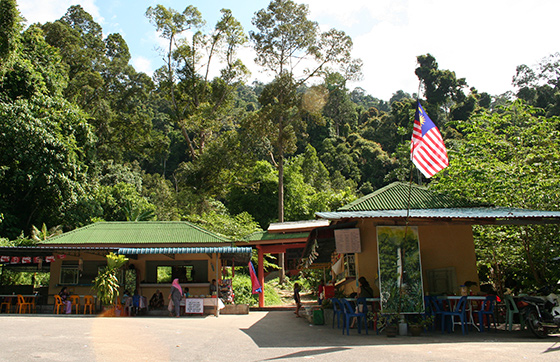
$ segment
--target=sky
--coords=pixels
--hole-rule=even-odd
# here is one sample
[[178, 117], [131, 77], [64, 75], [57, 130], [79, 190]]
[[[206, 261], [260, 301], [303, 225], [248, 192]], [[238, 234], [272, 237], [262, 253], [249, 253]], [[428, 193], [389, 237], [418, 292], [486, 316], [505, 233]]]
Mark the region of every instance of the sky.
[[[513, 89], [511, 82], [518, 65], [524, 64], [533, 67], [550, 54], [560, 51], [560, 44], [556, 43], [557, 27], [557, 15], [560, 11], [560, 0], [474, 0], [468, 1], [436, 0], [307, 0], [299, 2], [309, 5], [310, 19], [317, 22], [323, 31], [334, 27], [350, 35], [354, 43], [353, 56], [363, 60], [363, 80], [348, 84], [348, 88], [361, 87], [370, 95], [386, 101], [400, 89], [411, 94], [417, 92], [419, 83], [414, 71], [417, 66], [416, 57], [429, 53], [435, 57], [441, 69], [448, 69], [455, 72], [458, 78], [465, 78], [470, 87], [475, 87], [478, 91], [498, 95]], [[136, 70], [150, 74], [164, 64], [158, 48], [165, 44], [145, 16], [146, 8], [160, 4], [182, 12], [188, 4], [196, 6], [207, 23], [208, 30], [213, 27], [220, 16], [220, 9], [229, 8], [247, 31], [255, 29], [250, 22], [256, 12], [266, 7], [270, 0], [195, 0], [191, 1], [95, 0], [76, 1], [70, 0], [18, 0], [19, 9], [29, 24], [55, 21], [64, 15], [69, 6], [79, 4], [101, 25], [105, 36], [117, 32], [121, 34], [129, 46], [132, 64]], [[242, 50], [239, 55], [252, 72], [249, 82], [256, 79], [266, 82], [271, 78], [253, 63], [254, 54], [249, 47]]]

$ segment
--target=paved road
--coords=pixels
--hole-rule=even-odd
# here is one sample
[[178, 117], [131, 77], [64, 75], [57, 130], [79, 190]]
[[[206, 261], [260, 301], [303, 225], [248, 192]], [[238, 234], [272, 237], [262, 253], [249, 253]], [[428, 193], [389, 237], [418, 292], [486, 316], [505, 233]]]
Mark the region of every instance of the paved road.
[[391, 338], [381, 335], [358, 335], [356, 330], [351, 330], [351, 336], [343, 336], [339, 330], [324, 326], [311, 325], [301, 318], [296, 318], [292, 312], [252, 312], [248, 315], [223, 315], [218, 318], [212, 316], [175, 318], [161, 317], [133, 317], [111, 318], [72, 316], [30, 315], [26, 316], [0, 315], [0, 361], [97, 361], [120, 362], [135, 361], [307, 361], [311, 360], [330, 361], [510, 361], [560, 361], [560, 337], [551, 337], [545, 340], [534, 339], [526, 332], [509, 333], [504, 331], [484, 333], [473, 332], [464, 337], [458, 332], [449, 335], [437, 333], [415, 337], [406, 336]]

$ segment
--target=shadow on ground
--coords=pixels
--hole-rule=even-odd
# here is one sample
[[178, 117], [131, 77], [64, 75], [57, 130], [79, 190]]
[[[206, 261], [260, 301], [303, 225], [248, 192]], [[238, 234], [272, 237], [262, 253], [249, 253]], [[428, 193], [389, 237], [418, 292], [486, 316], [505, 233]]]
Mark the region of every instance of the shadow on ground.
[[[297, 318], [291, 311], [277, 311], [273, 312], [263, 313], [263, 317], [250, 327], [242, 330], [248, 336], [261, 348], [296, 348], [307, 347], [314, 348], [329, 347], [324, 349], [315, 349], [298, 353], [322, 354], [336, 352], [348, 346], [365, 346], [430, 344], [451, 343], [531, 343], [539, 340], [534, 337], [527, 331], [506, 331], [502, 329], [483, 333], [473, 330], [464, 336], [458, 329], [453, 333], [425, 332], [419, 337], [406, 336], [388, 337], [382, 333], [378, 335], [370, 329], [367, 336], [363, 330], [359, 335], [356, 329], [350, 329], [350, 335], [343, 334], [341, 329], [333, 328], [329, 320], [326, 325], [312, 325], [303, 318]], [[560, 336], [554, 335], [542, 341], [553, 344], [545, 352], [560, 352]], [[288, 358], [291, 356], [285, 356], [281, 358]], [[303, 357], [299, 355], [295, 357]]]

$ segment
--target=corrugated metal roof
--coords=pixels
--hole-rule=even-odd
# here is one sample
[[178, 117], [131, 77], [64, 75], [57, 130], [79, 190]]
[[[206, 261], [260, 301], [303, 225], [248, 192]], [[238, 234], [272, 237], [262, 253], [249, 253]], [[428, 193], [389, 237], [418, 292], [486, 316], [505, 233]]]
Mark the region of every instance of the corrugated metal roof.
[[119, 248], [117, 252], [119, 254], [129, 255], [140, 254], [205, 254], [210, 253], [233, 254], [251, 254], [253, 248], [249, 247], [179, 247], [175, 248]]
[[292, 232], [306, 230], [310, 230], [317, 227], [328, 226], [328, 222], [324, 220], [305, 220], [301, 221], [294, 221], [278, 223], [271, 223], [266, 231], [271, 232], [276, 232], [276, 233], [284, 231], [288, 231]]
[[[502, 224], [508, 224], [507, 220], [516, 221], [525, 221], [525, 223], [532, 223], [537, 220], [544, 221], [544, 223], [560, 223], [560, 211], [550, 211], [530, 210], [511, 208], [442, 208], [438, 209], [411, 209], [408, 214], [409, 219], [455, 219], [472, 220], [475, 225], [477, 220], [481, 221], [488, 220], [503, 220]], [[315, 214], [319, 217], [332, 220], [368, 218], [385, 218], [390, 219], [407, 217], [407, 209], [402, 210], [386, 210], [364, 211], [319, 212]]]
[[[449, 195], [438, 193], [418, 185], [399, 182], [395, 182], [380, 189], [338, 209], [338, 211], [363, 211], [380, 210], [419, 209], [454, 208], [474, 207], [483, 205], [473, 203], [460, 198]], [[410, 205], [407, 203], [410, 195]]]
[[98, 222], [51, 238], [45, 241], [40, 243], [41, 245], [60, 244], [107, 244], [111, 245], [134, 244], [202, 244], [231, 243], [231, 240], [213, 233], [195, 225], [185, 222], [181, 222], [147, 221], [148, 222]]

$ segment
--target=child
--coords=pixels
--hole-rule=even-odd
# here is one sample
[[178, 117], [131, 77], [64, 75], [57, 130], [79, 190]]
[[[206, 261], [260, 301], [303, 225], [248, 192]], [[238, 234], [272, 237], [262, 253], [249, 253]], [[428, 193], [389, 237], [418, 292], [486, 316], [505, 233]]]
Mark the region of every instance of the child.
[[294, 312], [298, 318], [299, 316], [300, 318], [299, 311], [301, 307], [301, 303], [300, 296], [299, 291], [300, 293], [300, 287], [299, 283], [295, 283], [294, 286], [294, 295], [293, 295], [296, 305], [296, 311]]

